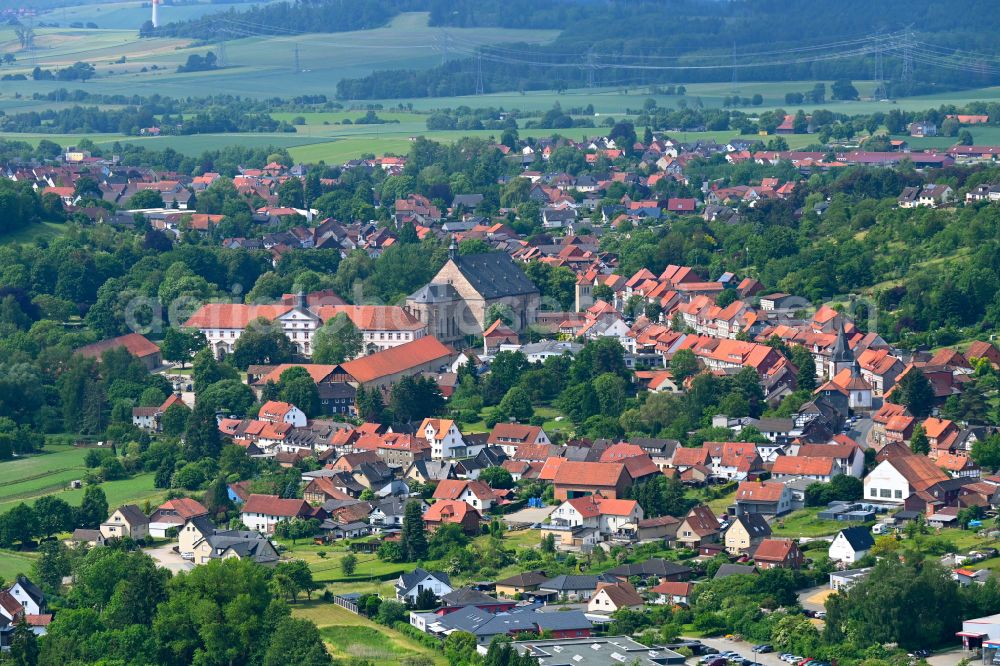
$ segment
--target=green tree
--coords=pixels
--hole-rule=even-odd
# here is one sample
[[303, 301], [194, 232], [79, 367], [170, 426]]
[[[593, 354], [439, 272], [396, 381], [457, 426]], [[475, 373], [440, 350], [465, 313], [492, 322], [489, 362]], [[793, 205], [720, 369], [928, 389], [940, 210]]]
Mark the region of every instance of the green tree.
[[245, 369], [253, 364], [274, 365], [290, 362], [295, 355], [296, 351], [295, 345], [289, 340], [280, 327], [273, 324], [264, 319], [260, 318], [250, 323], [237, 341], [233, 353], [233, 362], [238, 368]]
[[191, 411], [187, 406], [180, 402], [176, 402], [166, 409], [161, 419], [160, 424], [165, 435], [172, 436], [178, 436], [182, 434], [186, 427]]
[[621, 376], [610, 373], [605, 373], [593, 379], [593, 386], [598, 402], [600, 414], [617, 418], [625, 408], [628, 387], [625, 380]]
[[10, 641], [9, 663], [15, 666], [37, 666], [39, 657], [39, 648], [36, 635], [23, 617], [16, 622]]
[[312, 362], [323, 364], [338, 364], [356, 357], [363, 351], [363, 338], [361, 333], [345, 313], [339, 313], [317, 330], [313, 338]]
[[932, 387], [922, 371], [915, 367], [911, 367], [897, 383], [890, 397], [892, 402], [906, 406], [908, 410], [914, 417], [925, 418], [929, 415], [934, 403], [934, 395]]
[[22, 549], [27, 548], [31, 544], [36, 532], [36, 518], [33, 508], [22, 502], [0, 516], [0, 546], [8, 548], [12, 547], [15, 543], [19, 543]]
[[971, 454], [972, 459], [983, 468], [987, 470], [995, 470], [1000, 469], [1000, 435], [994, 434], [987, 438], [974, 442], [972, 447]]
[[400, 541], [406, 561], [413, 562], [425, 559], [428, 551], [428, 544], [421, 506], [419, 501], [413, 500], [407, 503], [405, 507]]
[[530, 396], [526, 390], [518, 386], [513, 386], [505, 395], [498, 407], [498, 414], [502, 415], [503, 420], [509, 419], [513, 419], [520, 422], [527, 422], [534, 414], [534, 410]]
[[263, 659], [263, 666], [322, 666], [332, 663], [331, 658], [326, 649], [322, 638], [315, 624], [307, 620], [299, 618], [285, 617], [278, 623], [270, 637]]
[[206, 457], [211, 458], [218, 458], [221, 448], [221, 439], [213, 407], [209, 404], [198, 401], [188, 420], [184, 434], [184, 446], [188, 459], [199, 460]]
[[353, 553], [349, 553], [341, 559], [341, 571], [346, 576], [352, 576], [356, 571], [358, 560], [357, 556]]
[[195, 329], [179, 329], [171, 327], [166, 330], [163, 340], [160, 344], [162, 356], [166, 360], [180, 363], [183, 368], [195, 352], [204, 347], [207, 343], [203, 334]]
[[247, 414], [256, 400], [253, 390], [247, 385], [240, 381], [232, 379], [227, 379], [215, 383], [197, 395], [197, 402], [213, 412], [221, 412], [241, 418]]
[[446, 639], [444, 643], [443, 650], [448, 663], [454, 666], [461, 666], [473, 663], [476, 655], [477, 643], [476, 637], [471, 633], [464, 631], [453, 631]]
[[910, 442], [910, 447], [915, 454], [926, 455], [930, 450], [930, 443], [922, 425], [918, 423], [913, 429]]
[[488, 484], [491, 488], [498, 489], [506, 489], [513, 488], [515, 484], [509, 471], [502, 467], [495, 466], [483, 469], [480, 473], [478, 479]]
[[314, 417], [318, 415], [320, 410], [320, 402], [318, 388], [307, 371], [300, 367], [293, 367], [284, 371], [281, 375], [279, 383], [279, 396], [281, 400], [297, 406], [309, 417]]
[[697, 358], [691, 349], [682, 349], [675, 352], [672, 357], [670, 363], [670, 369], [675, 382], [680, 386], [688, 377], [692, 376], [698, 372], [698, 365]]
[[96, 529], [105, 520], [109, 517], [109, 505], [105, 494], [102, 488], [96, 485], [90, 485], [85, 488], [83, 498], [80, 506], [76, 512], [75, 522], [78, 527], [90, 529]]

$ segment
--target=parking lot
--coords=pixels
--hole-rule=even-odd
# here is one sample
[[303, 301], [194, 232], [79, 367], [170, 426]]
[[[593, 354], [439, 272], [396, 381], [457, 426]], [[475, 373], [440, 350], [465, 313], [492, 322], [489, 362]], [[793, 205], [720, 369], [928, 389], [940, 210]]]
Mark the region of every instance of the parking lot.
[[155, 560], [158, 566], [169, 570], [173, 573], [178, 573], [192, 570], [195, 566], [193, 562], [182, 559], [180, 555], [172, 550], [172, 544], [155, 548], [147, 549], [143, 551]]
[[[766, 666], [789, 666], [784, 662], [780, 661], [778, 653], [774, 652], [761, 654], [753, 654], [752, 647], [756, 644], [741, 640], [720, 638], [701, 638], [695, 639], [706, 645], [716, 649], [720, 652], [730, 651], [734, 651], [738, 653], [743, 657], [757, 662]], [[689, 660], [689, 663], [697, 663], [698, 657]]]

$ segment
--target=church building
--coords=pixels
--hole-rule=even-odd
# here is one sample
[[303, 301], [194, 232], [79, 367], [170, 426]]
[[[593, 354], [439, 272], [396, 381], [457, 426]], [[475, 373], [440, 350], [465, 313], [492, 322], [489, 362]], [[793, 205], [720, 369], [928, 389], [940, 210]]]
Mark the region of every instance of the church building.
[[449, 259], [432, 281], [406, 299], [405, 309], [419, 321], [427, 325], [427, 332], [446, 343], [455, 342], [469, 335], [480, 335], [494, 320], [487, 321], [487, 314], [493, 305], [501, 305], [508, 309], [512, 320], [511, 328], [519, 334], [535, 322], [540, 305], [540, 295], [537, 288], [510, 256], [502, 252], [459, 255], [454, 240], [449, 250]]

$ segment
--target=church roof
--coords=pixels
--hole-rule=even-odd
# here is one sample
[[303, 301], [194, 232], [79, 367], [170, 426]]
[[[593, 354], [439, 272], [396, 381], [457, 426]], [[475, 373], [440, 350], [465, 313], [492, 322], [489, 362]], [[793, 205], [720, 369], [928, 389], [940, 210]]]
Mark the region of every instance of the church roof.
[[506, 253], [496, 252], [455, 256], [452, 260], [459, 270], [477, 292], [485, 299], [492, 299], [538, 292], [537, 288], [524, 272]]

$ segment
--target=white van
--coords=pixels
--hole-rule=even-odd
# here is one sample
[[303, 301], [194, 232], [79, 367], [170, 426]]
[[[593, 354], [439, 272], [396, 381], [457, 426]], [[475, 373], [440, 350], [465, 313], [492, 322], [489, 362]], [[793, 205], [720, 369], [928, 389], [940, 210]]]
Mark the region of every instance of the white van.
[[872, 529], [872, 533], [876, 535], [881, 535], [888, 534], [890, 530], [890, 526], [884, 523], [879, 523], [874, 525]]

